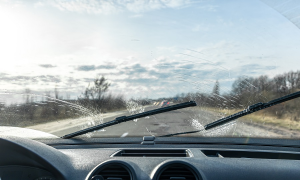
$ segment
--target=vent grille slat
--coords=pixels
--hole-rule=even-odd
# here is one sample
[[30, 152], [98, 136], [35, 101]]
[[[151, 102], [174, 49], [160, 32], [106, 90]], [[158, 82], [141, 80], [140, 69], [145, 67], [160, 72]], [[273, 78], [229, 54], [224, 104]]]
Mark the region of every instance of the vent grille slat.
[[159, 176], [158, 180], [165, 180], [176, 179], [193, 180], [198, 180], [197, 176], [195, 174], [190, 168], [185, 165], [181, 164], [172, 164], [163, 169]]
[[298, 153], [290, 153], [272, 152], [267, 152], [253, 151], [249, 151], [231, 150], [202, 150], [203, 153], [208, 157], [230, 158], [250, 158], [269, 159], [283, 159], [296, 160], [300, 160], [300, 154]]
[[163, 149], [162, 150], [158, 149], [149, 150], [139, 149], [129, 149], [125, 150], [122, 150], [117, 153], [113, 155], [113, 157], [117, 156], [128, 157], [190, 157], [192, 156], [190, 152], [188, 150], [182, 149], [177, 150]]
[[96, 175], [101, 175], [105, 180], [111, 178], [122, 178], [122, 180], [131, 180], [131, 176], [129, 171], [123, 165], [117, 164], [110, 164], [105, 166], [98, 171]]

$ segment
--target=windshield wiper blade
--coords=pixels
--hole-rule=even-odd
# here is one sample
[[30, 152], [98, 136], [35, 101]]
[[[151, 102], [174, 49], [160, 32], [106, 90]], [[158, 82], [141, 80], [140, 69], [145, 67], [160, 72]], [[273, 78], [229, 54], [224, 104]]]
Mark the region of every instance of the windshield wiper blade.
[[168, 137], [176, 135], [186, 134], [190, 134], [200, 132], [204, 130], [208, 130], [222, 125], [239, 118], [246, 115], [256, 112], [281, 103], [284, 102], [300, 97], [300, 91], [294, 93], [275, 99], [270, 101], [266, 103], [263, 103], [261, 102], [248, 106], [248, 108], [244, 110], [239, 112], [220, 119], [204, 126], [204, 129], [192, 131], [184, 132], [177, 133], [164, 135], [158, 137]]
[[169, 137], [177, 135], [188, 134], [190, 134], [200, 132], [206, 129], [200, 129], [202, 130], [189, 131], [185, 132], [173, 133], [175, 134], [170, 134], [159, 136], [157, 137]]
[[266, 103], [263, 103], [261, 102], [248, 106], [248, 108], [244, 110], [234, 114], [220, 119], [204, 126], [204, 129], [207, 130], [224, 124], [241, 117], [270, 107], [281, 103], [290, 100], [300, 97], [300, 91], [294, 93], [275, 99], [270, 101]]
[[88, 128], [69, 134], [63, 136], [60, 138], [66, 139], [70, 138], [91, 132], [111, 126], [117, 124], [133, 120], [139, 118], [146, 117], [148, 116], [166, 112], [175, 110], [189, 107], [193, 106], [197, 106], [196, 102], [194, 101], [190, 101], [188, 102], [182, 103], [166, 107], [156, 109], [147, 111], [142, 113], [135, 114], [130, 116], [124, 116], [118, 117], [114, 120], [104, 123]]

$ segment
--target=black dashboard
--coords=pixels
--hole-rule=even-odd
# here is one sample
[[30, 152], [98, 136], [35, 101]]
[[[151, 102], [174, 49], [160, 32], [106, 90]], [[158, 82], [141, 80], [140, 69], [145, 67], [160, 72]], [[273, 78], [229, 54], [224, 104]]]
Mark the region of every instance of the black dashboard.
[[62, 180], [66, 179], [75, 180], [148, 180], [152, 179], [159, 180], [175, 179], [198, 180], [243, 179], [300, 179], [300, 140], [274, 139], [238, 138], [197, 138], [183, 137], [157, 138], [151, 143], [144, 143], [143, 138], [139, 137], [135, 138], [101, 138], [79, 139], [55, 139], [33, 140], [16, 137], [0, 137], [0, 180], [7, 180], [23, 179], [30, 180]]

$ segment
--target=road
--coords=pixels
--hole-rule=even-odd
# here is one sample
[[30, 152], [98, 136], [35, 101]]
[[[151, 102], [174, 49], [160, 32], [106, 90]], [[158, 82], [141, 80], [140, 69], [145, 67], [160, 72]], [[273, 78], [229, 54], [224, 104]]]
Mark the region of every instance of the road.
[[[127, 122], [109, 127], [86, 135], [86, 136], [109, 137], [144, 136], [152, 135], [157, 136], [181, 132], [198, 130], [203, 129], [203, 125], [204, 125], [220, 118], [220, 116], [216, 113], [201, 109], [196, 107], [197, 108], [189, 108], [172, 111], [147, 117], [132, 121]], [[207, 131], [203, 131], [199, 133], [190, 134], [181, 136], [236, 136], [257, 137], [261, 136], [266, 137], [291, 137], [300, 136], [300, 132], [293, 132], [286, 129], [266, 125], [262, 125], [238, 120], [228, 125]], [[112, 113], [103, 114], [102, 116], [97, 115], [93, 117], [86, 117], [75, 119], [62, 120], [58, 122], [52, 122], [29, 127], [28, 128], [39, 130], [60, 136], [80, 130], [84, 128], [90, 127], [100, 122], [105, 122], [110, 121], [119, 116], [130, 115], [128, 111], [125, 110]], [[147, 106], [144, 111], [159, 108], [156, 106]]]

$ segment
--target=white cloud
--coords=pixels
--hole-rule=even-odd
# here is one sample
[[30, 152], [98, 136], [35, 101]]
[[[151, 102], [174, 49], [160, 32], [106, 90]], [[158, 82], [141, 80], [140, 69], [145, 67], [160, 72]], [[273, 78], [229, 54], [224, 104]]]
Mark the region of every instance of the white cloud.
[[218, 10], [216, 9], [220, 6], [215, 5], [211, 5], [209, 4], [207, 5], [199, 6], [198, 8], [202, 10], [210, 11], [215, 12]]
[[201, 25], [200, 24], [196, 25], [196, 26], [192, 28], [192, 31], [196, 32], [201, 31], [209, 31], [209, 27], [208, 29], [207, 25]]
[[40, 2], [36, 3], [37, 6], [46, 5], [50, 5], [55, 7], [63, 11], [68, 11], [81, 13], [96, 14], [111, 14], [126, 11], [134, 12], [135, 13], [139, 13], [154, 10], [165, 8], [181, 8], [186, 6], [190, 4], [190, 0], [118, 0], [114, 1], [108, 0], [57, 0], [53, 1], [45, 0]]
[[139, 18], [143, 17], [143, 14], [137, 14], [130, 16], [130, 18]]

